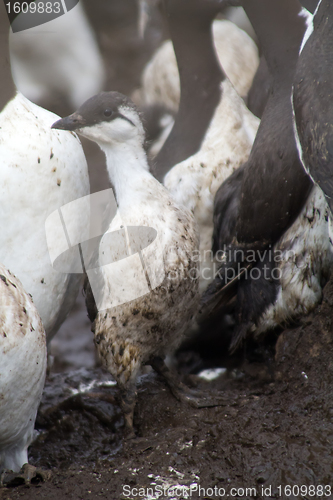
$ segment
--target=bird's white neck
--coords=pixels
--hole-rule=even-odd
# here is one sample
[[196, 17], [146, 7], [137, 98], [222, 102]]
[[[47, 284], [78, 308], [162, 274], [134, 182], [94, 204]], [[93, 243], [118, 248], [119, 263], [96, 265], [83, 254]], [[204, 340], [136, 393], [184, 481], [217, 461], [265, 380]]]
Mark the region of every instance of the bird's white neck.
[[125, 207], [126, 205], [133, 204], [144, 196], [146, 191], [147, 183], [156, 182], [152, 175], [150, 174], [145, 152], [144, 151], [139, 138], [134, 138], [126, 142], [117, 142], [110, 144], [100, 144], [101, 149], [103, 150], [106, 156], [108, 174], [111, 182], [115, 190], [119, 208]]

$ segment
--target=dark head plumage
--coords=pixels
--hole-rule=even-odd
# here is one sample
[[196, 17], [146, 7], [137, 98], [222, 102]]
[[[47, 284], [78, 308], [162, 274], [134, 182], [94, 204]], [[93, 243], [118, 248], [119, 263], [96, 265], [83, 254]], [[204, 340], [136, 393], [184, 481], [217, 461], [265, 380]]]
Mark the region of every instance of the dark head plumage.
[[119, 118], [126, 120], [134, 126], [134, 123], [127, 117], [122, 114], [120, 110], [126, 108], [131, 109], [137, 112], [136, 106], [134, 104], [128, 97], [118, 92], [112, 91], [110, 92], [103, 92], [92, 97], [82, 104], [78, 110], [69, 116], [59, 120], [52, 125], [52, 128], [56, 129], [73, 131], [85, 127], [90, 127], [103, 122], [109, 122]]

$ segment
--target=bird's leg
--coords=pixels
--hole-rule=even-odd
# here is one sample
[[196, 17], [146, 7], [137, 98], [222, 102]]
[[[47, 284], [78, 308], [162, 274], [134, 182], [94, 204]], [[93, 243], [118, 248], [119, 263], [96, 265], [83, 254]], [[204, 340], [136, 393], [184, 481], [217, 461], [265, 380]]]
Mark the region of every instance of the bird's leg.
[[175, 398], [179, 401], [187, 403], [196, 408], [219, 406], [227, 404], [226, 401], [219, 398], [212, 398], [200, 391], [191, 389], [181, 382], [175, 373], [170, 370], [166, 365], [164, 361], [161, 357], [154, 357], [150, 363], [154, 370], [164, 378]]
[[31, 481], [35, 482], [39, 482], [48, 480], [51, 476], [51, 472], [42, 470], [31, 465], [27, 463], [22, 466], [21, 470], [17, 473], [11, 471], [3, 470], [0, 475], [0, 487], [9, 487], [18, 486], [24, 484], [30, 484]]
[[124, 416], [125, 424], [125, 430], [126, 438], [130, 439], [135, 437], [133, 426], [133, 420], [135, 404], [136, 404], [137, 394], [135, 385], [134, 384], [121, 389], [120, 402], [120, 406]]
[[181, 382], [176, 375], [167, 366], [164, 361], [161, 357], [154, 357], [151, 361], [151, 365], [156, 372], [163, 377], [170, 388], [171, 392], [177, 400], [188, 403], [192, 406], [196, 406], [195, 401], [195, 394], [193, 394], [194, 391], [190, 389]]

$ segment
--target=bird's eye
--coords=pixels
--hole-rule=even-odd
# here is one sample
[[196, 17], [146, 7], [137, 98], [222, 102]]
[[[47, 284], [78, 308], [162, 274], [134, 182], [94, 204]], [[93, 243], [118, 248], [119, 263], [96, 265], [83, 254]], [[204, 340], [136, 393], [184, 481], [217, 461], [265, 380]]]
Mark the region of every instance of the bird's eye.
[[104, 116], [109, 117], [113, 114], [113, 111], [110, 109], [105, 109], [104, 112]]

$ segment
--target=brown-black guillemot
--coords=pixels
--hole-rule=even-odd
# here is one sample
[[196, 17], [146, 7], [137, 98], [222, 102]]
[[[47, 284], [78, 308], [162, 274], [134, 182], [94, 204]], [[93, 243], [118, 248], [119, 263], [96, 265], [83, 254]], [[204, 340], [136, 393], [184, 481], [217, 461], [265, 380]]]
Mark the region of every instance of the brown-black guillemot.
[[237, 300], [234, 309], [237, 323], [230, 348], [235, 349], [247, 335], [263, 332], [308, 313], [321, 300], [322, 284], [328, 276], [332, 258], [328, 236], [327, 205], [318, 189], [314, 189], [299, 160], [293, 133], [291, 98], [291, 89], [300, 46], [309, 20], [298, 1], [288, 0], [266, 2], [262, 0], [244, 0], [243, 4], [259, 39], [270, 70], [274, 78], [273, 90], [265, 110], [249, 160], [222, 185], [215, 198], [213, 251], [227, 249], [226, 260], [215, 280], [202, 299], [203, 318], [213, 310], [224, 309], [233, 297]]
[[321, 0], [315, 13], [313, 21], [305, 34], [299, 59], [297, 65], [293, 88], [293, 102], [295, 125], [295, 135], [302, 163], [306, 171], [325, 194], [326, 199], [333, 214], [333, 135], [332, 131], [333, 111], [332, 97], [333, 93], [333, 37], [332, 33], [333, 17], [333, 8], [332, 3], [326, 0]]

